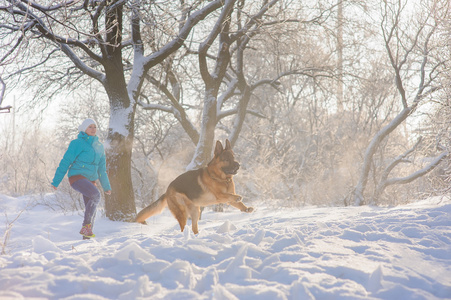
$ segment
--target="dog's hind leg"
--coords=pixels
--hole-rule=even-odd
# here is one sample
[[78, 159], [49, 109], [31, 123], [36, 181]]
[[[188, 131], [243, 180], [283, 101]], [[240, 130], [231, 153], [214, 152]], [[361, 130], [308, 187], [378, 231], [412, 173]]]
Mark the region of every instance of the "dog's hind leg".
[[180, 194], [176, 195], [172, 195], [167, 199], [168, 207], [171, 212], [173, 215], [177, 220], [180, 226], [181, 231], [183, 232], [187, 222], [188, 214], [186, 207], [184, 204], [184, 201]]

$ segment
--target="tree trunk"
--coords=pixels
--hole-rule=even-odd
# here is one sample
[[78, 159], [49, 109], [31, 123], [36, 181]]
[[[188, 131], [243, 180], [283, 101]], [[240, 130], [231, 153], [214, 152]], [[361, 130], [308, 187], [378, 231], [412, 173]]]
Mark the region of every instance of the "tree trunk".
[[[112, 187], [112, 194], [106, 197], [105, 206], [106, 216], [112, 220], [133, 221], [136, 212], [133, 185], [131, 175], [131, 162], [133, 139], [133, 121], [127, 124], [122, 120], [120, 113], [116, 112], [111, 114], [110, 121], [110, 125], [108, 137], [109, 144], [106, 151], [108, 176]], [[124, 132], [118, 131], [118, 126], [128, 130]], [[128, 114], [131, 119], [134, 112]], [[126, 114], [126, 110], [123, 108], [122, 113]], [[122, 121], [123, 124], [119, 125]]]
[[108, 137], [109, 146], [106, 151], [108, 176], [112, 187], [112, 194], [106, 196], [105, 207], [107, 217], [112, 220], [129, 221], [133, 221], [136, 214], [136, 210], [131, 173], [131, 160], [134, 135], [134, 117], [136, 108], [136, 104], [128, 94], [127, 87], [122, 60], [122, 50], [121, 46], [122, 34], [122, 5], [109, 11], [106, 15], [106, 23], [108, 28], [107, 37], [109, 44], [105, 47], [107, 60], [104, 64], [105, 69], [106, 79], [104, 86], [109, 98], [110, 108], [110, 117]]
[[[215, 137], [215, 128], [218, 122], [217, 117], [218, 108], [217, 106], [219, 89], [222, 81], [225, 76], [230, 60], [230, 40], [228, 36], [230, 23], [230, 17], [236, 0], [225, 1], [225, 3], [220, 17], [217, 21], [212, 32], [203, 43], [199, 46], [199, 67], [202, 78], [205, 84], [205, 94], [201, 127], [199, 138], [193, 158], [186, 169], [197, 169], [206, 165], [210, 160]], [[214, 71], [210, 74], [207, 62], [207, 53], [213, 42], [219, 35], [219, 49], [215, 63]]]
[[338, 54], [337, 61], [337, 70], [338, 80], [337, 85], [338, 83], [337, 90], [337, 107], [338, 113], [343, 113], [344, 109], [344, 105], [343, 103], [344, 97], [343, 90], [344, 92], [343, 75], [343, 0], [338, 0], [337, 7], [337, 56]]
[[241, 92], [242, 95], [240, 100], [238, 104], [238, 111], [234, 121], [234, 125], [229, 139], [232, 145], [233, 146], [234, 146], [241, 132], [245, 119], [247, 112], [247, 108], [250, 101], [251, 96], [251, 92], [250, 87], [246, 85]]
[[132, 221], [136, 212], [134, 194], [131, 173], [131, 163], [132, 149], [134, 137], [134, 119], [136, 104], [130, 102], [127, 92], [125, 82], [121, 72], [117, 72], [114, 76], [110, 76], [107, 85], [106, 90], [108, 93], [110, 104], [110, 116], [108, 138], [108, 144], [106, 148], [107, 164], [108, 175], [112, 188], [112, 194], [106, 197], [105, 208], [107, 217], [112, 220]]
[[199, 141], [196, 147], [195, 153], [191, 162], [186, 169], [190, 170], [197, 169], [203, 167], [210, 161], [215, 137], [215, 129], [217, 121], [217, 112], [216, 108], [217, 98], [217, 89], [208, 88], [210, 89], [206, 89], [204, 105], [202, 117], [201, 132], [200, 131]]
[[111, 195], [106, 195], [105, 207], [106, 215], [110, 220], [133, 221], [136, 213], [133, 187], [131, 177], [131, 146], [133, 142], [133, 138], [123, 136], [118, 133], [109, 134], [110, 147], [107, 152], [108, 168], [108, 175], [113, 190]]
[[408, 107], [400, 112], [391, 122], [380, 130], [373, 138], [370, 143], [365, 152], [363, 164], [360, 177], [355, 189], [354, 194], [354, 205], [358, 206], [364, 204], [364, 193], [368, 179], [374, 154], [375, 154], [382, 141], [387, 137], [407, 118], [412, 110], [412, 108]]

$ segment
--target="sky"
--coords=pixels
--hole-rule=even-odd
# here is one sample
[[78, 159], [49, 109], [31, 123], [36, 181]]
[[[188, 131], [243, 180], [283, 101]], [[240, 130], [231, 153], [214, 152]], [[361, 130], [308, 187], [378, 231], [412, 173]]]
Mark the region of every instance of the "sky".
[[0, 194], [0, 237], [4, 254], [0, 255], [0, 299], [247, 299], [451, 299], [451, 200], [442, 196], [395, 207], [304, 207], [300, 208], [260, 206], [257, 201], [243, 200], [256, 208], [255, 212], [247, 214], [230, 207], [223, 214], [206, 209], [199, 223], [200, 233], [194, 236], [189, 222], [183, 233], [168, 210], [147, 220], [149, 225], [109, 221], [99, 209], [94, 227], [95, 239], [82, 240], [79, 232], [82, 220], [82, 211], [69, 212], [58, 209], [56, 204], [65, 196], [57, 192], [44, 195], [27, 195], [18, 198]]
[[15, 124], [16, 130], [23, 130], [30, 127], [37, 128], [41, 128], [45, 130], [48, 130], [52, 128], [57, 124], [59, 108], [58, 102], [55, 101], [53, 105], [49, 105], [44, 109], [37, 107], [31, 107], [26, 104], [31, 100], [24, 94], [22, 95], [7, 95], [1, 105], [3, 107], [12, 106], [10, 113], [0, 113], [0, 130], [7, 128], [12, 128], [13, 124]]

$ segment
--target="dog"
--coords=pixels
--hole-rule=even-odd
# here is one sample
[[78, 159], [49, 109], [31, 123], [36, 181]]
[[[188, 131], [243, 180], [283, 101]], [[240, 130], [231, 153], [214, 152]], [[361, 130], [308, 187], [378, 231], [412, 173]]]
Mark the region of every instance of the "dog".
[[226, 144], [225, 149], [220, 141], [217, 140], [213, 158], [206, 167], [195, 170], [188, 171], [180, 175], [170, 183], [165, 193], [159, 199], [140, 211], [136, 218], [136, 222], [146, 224], [145, 220], [150, 217], [161, 213], [167, 205], [179, 224], [183, 233], [188, 217], [192, 218], [192, 229], [195, 235], [198, 233], [198, 221], [200, 217], [200, 208], [206, 206], [223, 203], [231, 205], [239, 209], [243, 212], [249, 213], [253, 211], [253, 207], [248, 207], [243, 204], [241, 196], [236, 194], [233, 176], [237, 174], [240, 164], [235, 160], [230, 141], [226, 139]]

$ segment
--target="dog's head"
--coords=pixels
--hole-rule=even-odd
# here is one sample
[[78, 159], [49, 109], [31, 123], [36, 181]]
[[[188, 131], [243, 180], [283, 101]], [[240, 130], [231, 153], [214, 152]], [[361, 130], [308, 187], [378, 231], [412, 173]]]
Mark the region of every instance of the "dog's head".
[[221, 142], [217, 140], [214, 153], [214, 157], [212, 161], [211, 161], [209, 165], [214, 164], [224, 173], [227, 175], [233, 175], [237, 174], [240, 165], [235, 159], [230, 142], [227, 138], [225, 149]]

